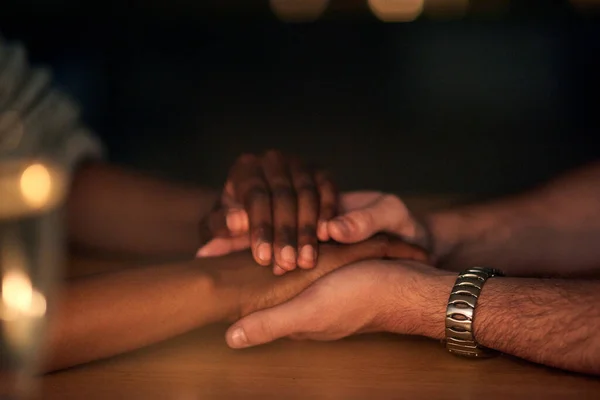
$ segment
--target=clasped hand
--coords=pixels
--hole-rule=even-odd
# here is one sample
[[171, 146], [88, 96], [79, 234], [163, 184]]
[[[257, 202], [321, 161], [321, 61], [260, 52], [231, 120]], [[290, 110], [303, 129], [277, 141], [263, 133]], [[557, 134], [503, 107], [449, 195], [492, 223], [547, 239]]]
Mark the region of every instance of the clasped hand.
[[[298, 267], [311, 270], [279, 278], [248, 268], [239, 269], [240, 263], [228, 261], [226, 265], [212, 269], [213, 277], [221, 291], [239, 291], [229, 319], [243, 317], [228, 330], [226, 337], [230, 347], [240, 348], [261, 344], [283, 337], [331, 340], [362, 332], [380, 331], [432, 335], [443, 326], [443, 305], [440, 301], [438, 313], [423, 313], [423, 307], [434, 288], [443, 294], [452, 275], [424, 264], [428, 257], [420, 249], [398, 241], [388, 242], [382, 237], [366, 240], [378, 232], [385, 232], [422, 247], [429, 247], [430, 241], [425, 228], [396, 196], [375, 192], [358, 192], [344, 194], [338, 198], [333, 185], [323, 172], [312, 172], [296, 159], [286, 159], [281, 153], [272, 151], [260, 157], [246, 155], [239, 158], [231, 170], [223, 192], [221, 204], [208, 220], [217, 236], [199, 250], [198, 257], [217, 256], [250, 247], [254, 260], [264, 266], [273, 265], [274, 275], [282, 275]], [[346, 246], [317, 245], [317, 239], [357, 244]], [[248, 257], [241, 253], [232, 257]], [[383, 260], [384, 256], [395, 260]]]

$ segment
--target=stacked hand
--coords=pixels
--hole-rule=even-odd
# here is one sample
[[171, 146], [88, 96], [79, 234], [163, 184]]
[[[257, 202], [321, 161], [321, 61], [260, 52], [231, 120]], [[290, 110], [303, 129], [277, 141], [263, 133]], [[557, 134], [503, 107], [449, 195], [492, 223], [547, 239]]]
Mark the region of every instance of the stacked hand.
[[356, 333], [382, 331], [406, 334], [415, 334], [442, 339], [444, 332], [444, 321], [446, 304], [455, 275], [415, 261], [403, 260], [379, 260], [357, 262], [339, 269], [321, 278], [297, 296], [282, 304], [250, 314], [237, 322], [227, 331], [226, 340], [232, 348], [242, 348], [265, 343], [284, 337], [320, 340], [336, 340]]
[[[247, 254], [241, 253], [225, 257], [223, 265], [216, 263], [210, 271], [223, 298], [236, 298], [236, 304], [229, 305], [228, 320], [244, 317], [228, 330], [227, 339], [230, 346], [237, 348], [264, 343], [286, 336], [325, 340], [336, 339], [355, 333], [380, 330], [431, 335], [439, 335], [443, 328], [444, 298], [437, 305], [440, 309], [425, 314], [422, 307], [435, 289], [444, 296], [444, 284], [449, 291], [451, 275], [421, 263], [409, 260], [428, 261], [425, 253], [416, 247], [398, 241], [390, 242], [382, 238], [366, 240], [379, 232], [385, 232], [425, 249], [430, 249], [431, 241], [426, 227], [416, 219], [398, 197], [378, 192], [358, 192], [343, 194], [339, 199], [332, 183], [323, 172], [312, 172], [295, 158], [287, 159], [279, 152], [270, 151], [261, 157], [246, 155], [240, 157], [230, 171], [219, 208], [207, 220], [216, 236], [197, 252], [200, 257], [219, 256], [250, 247], [255, 261], [264, 266], [273, 266], [274, 275], [282, 275], [298, 267], [313, 270], [278, 278], [252, 267]], [[346, 244], [358, 243], [349, 247], [325, 245], [321, 247], [317, 266], [318, 240], [327, 241], [331, 239]], [[392, 314], [402, 314], [402, 323], [398, 324]], [[385, 256], [397, 260], [382, 260]]]
[[[250, 314], [233, 325], [227, 332], [227, 342], [231, 347], [240, 348], [261, 344], [283, 337], [331, 340], [362, 332], [385, 331], [408, 334], [417, 334], [439, 338], [443, 337], [445, 306], [455, 275], [424, 264], [427, 260], [424, 252], [400, 255], [388, 254], [393, 260], [384, 260], [379, 257], [364, 257], [365, 261], [357, 262], [336, 270], [319, 271], [321, 265], [314, 271], [323, 276], [298, 295], [285, 303]], [[340, 199], [341, 215], [327, 222], [325, 235], [319, 235], [320, 239], [332, 239], [344, 243], [356, 243], [366, 239], [380, 231], [392, 234], [424, 248], [429, 246], [430, 240], [426, 229], [409, 211], [403, 202], [395, 196], [376, 192], [356, 192], [342, 195]], [[331, 272], [325, 276], [320, 274]]]
[[426, 255], [419, 249], [398, 240], [392, 239], [384, 235], [378, 235], [370, 239], [356, 244], [346, 245], [325, 244], [321, 246], [321, 254], [316, 268], [304, 271], [295, 271], [279, 278], [266, 269], [258, 268], [249, 252], [240, 252], [216, 258], [210, 263], [210, 267], [202, 269], [212, 277], [211, 281], [215, 283], [215, 297], [225, 304], [226, 311], [220, 317], [230, 320], [235, 320], [256, 311], [278, 305], [292, 298], [329, 273], [349, 264], [362, 260], [388, 258], [394, 258], [424, 260]]
[[285, 157], [278, 151], [268, 151], [262, 156], [246, 155], [240, 156], [231, 169], [223, 191], [220, 207], [206, 220], [215, 237], [198, 251], [198, 256], [202, 257], [223, 255], [250, 247], [255, 260], [262, 266], [272, 266], [274, 274], [281, 275], [298, 267], [308, 269], [316, 266], [318, 250], [317, 230], [321, 237], [326, 237], [326, 223], [335, 216], [338, 208], [337, 194], [331, 181], [323, 171], [313, 171], [295, 158]]
[[[378, 232], [387, 232], [426, 249], [430, 249], [430, 238], [424, 225], [418, 222], [399, 198], [393, 195], [376, 192], [355, 192], [343, 194], [339, 200], [333, 183], [323, 171], [312, 171], [295, 158], [287, 158], [277, 151], [268, 151], [264, 156], [242, 155], [231, 168], [218, 209], [206, 219], [214, 238], [200, 249], [197, 255], [202, 257], [223, 255], [250, 247], [256, 261], [263, 266], [273, 266], [273, 271], [277, 276], [297, 268], [310, 269], [316, 265], [318, 254], [318, 241], [334, 240], [341, 243], [355, 243], [366, 239]], [[340, 210], [342, 215], [334, 219]]]

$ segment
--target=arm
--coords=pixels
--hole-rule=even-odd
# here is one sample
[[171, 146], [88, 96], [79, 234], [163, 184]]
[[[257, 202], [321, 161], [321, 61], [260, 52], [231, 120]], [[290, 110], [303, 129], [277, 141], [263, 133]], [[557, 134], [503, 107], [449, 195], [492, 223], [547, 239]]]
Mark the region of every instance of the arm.
[[70, 280], [61, 295], [51, 319], [49, 341], [50, 356], [44, 370], [49, 371], [67, 367], [139, 348], [214, 322], [235, 319], [259, 309], [270, 307], [293, 297], [323, 275], [346, 264], [363, 259], [389, 256], [424, 259], [424, 254], [412, 247], [400, 242], [388, 243], [387, 238], [381, 236], [365, 242], [349, 246], [323, 245], [317, 268], [276, 277], [266, 268], [258, 268], [248, 251], [220, 257], [193, 260], [183, 263], [127, 270]]
[[397, 235], [410, 242], [415, 243], [433, 252], [433, 258], [443, 267], [450, 269], [460, 269], [477, 264], [498, 268], [513, 276], [570, 276], [593, 274], [600, 271], [600, 246], [596, 245], [600, 240], [600, 161], [556, 179], [543, 186], [517, 196], [482, 204], [467, 206], [427, 215], [422, 222], [417, 219], [400, 199], [393, 195], [374, 192], [356, 192], [342, 195], [341, 202], [345, 214], [327, 223], [328, 232], [334, 240], [345, 243], [353, 243], [364, 239], [377, 232], [383, 231]]
[[[565, 280], [560, 279], [502, 278], [492, 278], [485, 283], [476, 307], [473, 325], [475, 338], [481, 345], [537, 363], [577, 372], [600, 375], [600, 281]], [[441, 340], [445, 338], [445, 314], [450, 292], [456, 278], [453, 273], [426, 277], [422, 285], [413, 286], [419, 292], [414, 298], [422, 300], [412, 303], [414, 327], [413, 333]], [[406, 301], [393, 294], [388, 301], [390, 305], [389, 319], [384, 324], [390, 332], [407, 333], [405, 321], [399, 319]], [[395, 287], [405, 287], [404, 283], [396, 281]]]
[[208, 275], [201, 272], [195, 262], [184, 263], [136, 269], [71, 280], [61, 293], [51, 319], [48, 347], [50, 355], [43, 370], [51, 371], [136, 349], [188, 331], [196, 327], [220, 320], [226, 312], [223, 302], [216, 301], [214, 284]]
[[[455, 274], [414, 262], [377, 260], [359, 263], [340, 269], [318, 281], [302, 293], [284, 304], [254, 313], [240, 320], [227, 331], [227, 342], [236, 349], [268, 342], [284, 336], [332, 340], [360, 332], [384, 331], [425, 336], [439, 340], [445, 338], [445, 318], [448, 299], [456, 278]], [[600, 281], [552, 280], [520, 278], [491, 278], [484, 285], [476, 307], [473, 325], [475, 338], [482, 345], [538, 363], [578, 372], [600, 375]]]
[[[510, 278], [491, 278], [485, 284], [476, 307], [473, 325], [475, 338], [481, 345], [537, 363], [583, 373], [600, 375], [600, 281], [590, 281], [551, 279]], [[420, 296], [427, 296], [430, 300], [422, 302], [415, 313], [421, 317], [415, 333], [437, 339], [444, 339], [446, 305], [456, 277], [451, 275], [434, 277], [429, 286], [421, 289]], [[402, 321], [392, 319], [389, 323], [390, 331], [403, 331]], [[392, 301], [396, 310], [403, 300], [396, 298]]]
[[482, 345], [538, 363], [579, 372], [600, 375], [600, 281], [551, 280], [503, 278], [504, 279], [490, 279], [485, 285], [477, 307], [474, 335]]
[[208, 189], [196, 188], [185, 188], [157, 180], [103, 163], [94, 163], [83, 166], [76, 172], [68, 202], [68, 231], [72, 242], [79, 246], [111, 252], [163, 256], [187, 254], [192, 255], [206, 238], [201, 238], [200, 223], [214, 205], [218, 197], [217, 192]]
[[469, 265], [482, 264], [504, 270], [507, 274], [524, 276], [581, 275], [596, 272], [600, 267], [600, 247], [596, 245], [600, 240], [600, 163], [596, 163], [558, 178], [544, 186], [518, 196], [485, 204], [466, 207], [435, 214], [428, 216], [428, 224], [434, 239], [434, 250], [443, 265], [459, 269]]

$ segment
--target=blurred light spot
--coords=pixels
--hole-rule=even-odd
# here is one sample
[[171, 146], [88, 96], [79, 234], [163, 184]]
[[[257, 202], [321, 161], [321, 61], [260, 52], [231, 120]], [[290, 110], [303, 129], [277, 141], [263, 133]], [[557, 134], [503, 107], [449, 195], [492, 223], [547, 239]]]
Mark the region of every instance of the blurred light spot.
[[33, 164], [25, 169], [21, 176], [20, 185], [22, 196], [29, 205], [35, 207], [42, 207], [48, 202], [52, 189], [52, 181], [51, 176], [47, 168], [40, 164]]
[[415, 20], [422, 12], [424, 5], [424, 0], [368, 0], [368, 4], [371, 11], [376, 17], [385, 22], [407, 22]]
[[314, 21], [323, 15], [329, 4], [329, 0], [270, 0], [270, 5], [273, 12], [280, 20], [288, 22], [307, 22]]
[[33, 289], [30, 279], [24, 272], [13, 269], [6, 272], [2, 280], [2, 308], [1, 317], [6, 320], [14, 320], [20, 316], [33, 317], [40, 317], [45, 315], [47, 306], [45, 297], [40, 293]]
[[424, 13], [430, 16], [437, 18], [452, 18], [461, 17], [465, 15], [469, 7], [469, 0], [425, 0], [424, 7]]

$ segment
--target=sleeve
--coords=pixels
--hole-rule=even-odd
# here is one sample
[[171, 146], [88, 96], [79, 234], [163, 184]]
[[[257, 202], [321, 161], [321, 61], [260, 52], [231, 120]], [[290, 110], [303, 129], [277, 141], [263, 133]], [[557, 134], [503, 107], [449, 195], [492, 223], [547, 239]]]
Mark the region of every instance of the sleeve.
[[91, 131], [84, 126], [80, 119], [80, 111], [77, 103], [64, 93], [52, 86], [50, 70], [42, 68], [33, 68], [28, 65], [26, 49], [18, 43], [5, 43], [0, 36], [0, 158], [30, 158], [41, 157], [50, 159], [71, 170], [75, 168], [77, 164], [85, 159], [102, 158], [104, 154], [104, 149], [101, 143]]

